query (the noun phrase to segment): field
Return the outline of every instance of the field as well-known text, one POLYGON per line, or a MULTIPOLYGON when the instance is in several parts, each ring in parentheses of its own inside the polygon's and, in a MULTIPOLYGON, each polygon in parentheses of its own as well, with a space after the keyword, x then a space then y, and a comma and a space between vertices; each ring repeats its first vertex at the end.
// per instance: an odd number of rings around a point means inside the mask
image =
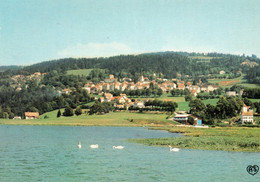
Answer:
POLYGON ((84 76, 88 76, 89 74, 93 69, 80 69, 78 70, 69 70, 67 71, 67 75, 74 75, 79 76, 77 75, 84 76))
MULTIPOLYGON (((157 98, 148 98, 138 97, 134 97, 132 98, 137 100, 150 99, 156 99, 166 101, 170 101, 177 102, 178 106, 177 110, 182 111, 188 111, 189 109, 189 102, 186 102, 184 97, 173 97, 169 94, 164 93, 161 97, 157 98)), ((205 104, 209 104, 216 105, 216 104, 218 100, 219 99, 210 99, 206 100, 202 100, 205 104)))
MULTIPOLYGON (((157 98, 150 98, 136 97, 132 97, 132 98, 137 100, 150 99, 156 99, 166 101, 170 101, 177 102, 178 106, 177 110, 182 111, 188 111, 189 109, 189 102, 187 102, 185 101, 185 97, 179 96, 181 97, 173 97, 169 94, 164 93, 161 97, 157 98)), ((216 105, 218 101, 218 99, 208 99, 206 100, 202 100, 206 106, 208 104, 215 105, 216 105)))
POLYGON ((164 146, 166 147, 170 145, 174 147, 190 149, 211 150, 235 151, 252 152, 260 152, 260 128, 250 128, 234 127, 212 128, 197 128, 175 127, 169 128, 161 128, 171 132, 178 133, 184 133, 185 137, 170 138, 150 139, 134 139, 129 141, 143 144, 147 145, 160 146, 164 146))
POLYGON ((241 84, 237 84, 242 86, 244 87, 251 88, 259 88, 260 86, 260 85, 247 83, 242 82, 241 84))
POLYGON ((241 76, 237 78, 231 79, 208 79, 209 83, 213 84, 217 84, 222 87, 230 87, 234 85, 235 84, 242 83, 242 79, 244 78, 244 75, 241 76))
MULTIPOLYGON (((178 102, 178 110, 181 111, 188 111, 190 109, 189 106, 189 102, 178 102)), ((218 99, 208 99, 206 100, 202 100, 202 101, 205 105, 209 104, 214 105, 216 105, 218 101, 218 99)))
MULTIPOLYGON (((153 113, 155 114, 149 113, 141 113, 119 112, 111 112, 107 114, 101 115, 89 115, 83 114, 79 116, 68 117, 64 117, 56 118, 57 110, 47 113, 40 116, 40 119, 32 120, 7 120, 1 119, 0 124, 23 125, 53 125, 76 126, 165 126, 171 126, 177 123, 166 119, 169 115, 165 114, 166 113, 161 114, 153 113), (44 119, 47 114, 48 118, 44 119)), ((63 112, 63 110, 60 111, 63 112)))
POLYGON ((164 101, 168 101, 179 102, 185 102, 185 98, 181 96, 179 97, 174 97, 170 95, 172 94, 163 93, 165 94, 163 94, 159 97, 148 97, 150 98, 142 97, 131 97, 129 98, 137 100, 152 99, 150 100, 156 99, 164 101))
POLYGON ((244 79, 245 74, 242 74, 240 77, 232 79, 208 79, 209 83, 213 84, 217 84, 222 87, 227 88, 227 87, 231 87, 236 84, 237 85, 241 85, 245 87, 252 88, 260 87, 260 85, 247 83, 246 80, 247 79, 244 79))

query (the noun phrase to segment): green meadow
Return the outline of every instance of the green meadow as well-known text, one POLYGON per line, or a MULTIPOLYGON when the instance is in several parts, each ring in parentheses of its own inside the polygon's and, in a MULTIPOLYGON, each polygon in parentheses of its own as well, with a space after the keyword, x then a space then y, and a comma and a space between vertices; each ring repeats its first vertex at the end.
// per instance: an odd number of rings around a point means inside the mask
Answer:
POLYGON ((179 127, 162 128, 161 129, 176 133, 183 133, 184 137, 167 138, 145 139, 132 139, 127 141, 134 142, 154 146, 162 146, 167 147, 170 145, 174 147, 189 149, 212 150, 230 151, 245 152, 260 152, 260 128, 255 128, 233 127, 211 128, 201 128, 179 127))
MULTIPOLYGON (((188 111, 190 109, 189 104, 189 102, 187 101, 185 102, 177 102, 178 104, 178 109, 176 110, 183 111, 188 111)), ((202 100, 202 101, 205 105, 210 104, 215 106, 217 104, 218 100, 219 99, 208 99, 206 100, 202 100)))
MULTIPOLYGON (((57 118, 57 110, 47 113, 40 116, 40 119, 30 120, 15 120, 1 119, 0 124, 21 125, 52 125, 75 126, 172 126, 177 123, 170 120, 166 119, 169 115, 165 113, 146 113, 124 112, 126 111, 118 112, 112 112, 102 115, 88 115, 84 114, 77 116, 75 115, 71 117, 63 117, 57 118)), ((83 110, 83 114, 86 110, 83 110)), ((63 109, 60 110, 63 112, 63 109)))
POLYGON ((242 74, 240 77, 232 79, 208 79, 208 82, 211 84, 216 84, 224 88, 232 87, 234 85, 239 85, 249 88, 255 88, 260 87, 260 85, 255 84, 247 83, 247 80, 243 77, 245 77, 245 74, 242 74))
POLYGON ((67 75, 74 75, 79 76, 77 75, 82 76, 88 76, 89 74, 93 69, 79 69, 77 70, 69 70, 67 71, 67 75))

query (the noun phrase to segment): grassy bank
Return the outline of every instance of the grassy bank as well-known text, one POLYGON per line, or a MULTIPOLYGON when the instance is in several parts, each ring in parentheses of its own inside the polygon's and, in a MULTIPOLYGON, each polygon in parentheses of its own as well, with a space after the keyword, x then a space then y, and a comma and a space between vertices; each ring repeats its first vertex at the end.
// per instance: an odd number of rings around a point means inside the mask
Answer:
POLYGON ((149 113, 141 113, 119 112, 111 112, 107 114, 103 115, 87 115, 83 114, 79 116, 68 117, 64 117, 56 118, 57 111, 51 111, 53 112, 46 113, 39 118, 41 119, 31 120, 12 120, 6 119, 8 120, 1 119, 0 124, 23 125, 52 125, 75 126, 171 126, 177 123, 167 119, 168 115, 164 113, 163 114, 149 113), (48 118, 44 119, 47 114, 48 118))
POLYGON ((167 146, 169 145, 180 148, 192 149, 209 150, 236 151, 251 152, 260 152, 260 128, 246 128, 238 127, 216 128, 205 128, 201 129, 197 128, 171 127, 173 128, 160 128, 167 130, 171 132, 180 133, 184 133, 185 137, 171 138, 149 139, 132 139, 128 141, 144 144, 146 145, 161 146, 167 146))

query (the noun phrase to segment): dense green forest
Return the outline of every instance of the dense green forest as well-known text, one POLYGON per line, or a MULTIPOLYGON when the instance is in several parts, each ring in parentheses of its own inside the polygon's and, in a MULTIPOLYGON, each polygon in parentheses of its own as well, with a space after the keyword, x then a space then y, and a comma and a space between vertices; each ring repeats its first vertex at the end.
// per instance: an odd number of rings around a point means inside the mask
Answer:
POLYGON ((254 67, 250 69, 246 70, 247 75, 246 78, 247 79, 249 83, 253 83, 260 84, 260 66, 255 66, 257 67, 254 67))
POLYGON ((18 70, 22 68, 22 66, 10 65, 12 66, 0 66, 0 72, 3 72, 9 70, 18 70))
POLYGON ((166 52, 162 53, 155 53, 135 55, 123 55, 106 58, 69 58, 44 62, 25 67, 19 70, 15 70, 11 72, 12 74, 23 73, 31 74, 38 71, 41 72, 50 72, 54 70, 65 73, 67 70, 76 69, 104 69, 111 74, 113 74, 118 78, 128 77, 137 80, 141 74, 150 77, 155 73, 160 76, 166 78, 175 78, 187 75, 194 78, 203 76, 208 77, 213 74, 219 74, 219 72, 223 70, 231 78, 240 76, 240 71, 244 72, 248 74, 248 78, 252 83, 260 81, 257 79, 253 79, 254 75, 260 75, 259 67, 252 68, 245 65, 242 66, 241 63, 246 60, 260 64, 260 60, 255 57, 248 57, 235 55, 214 53, 209 53, 206 55, 197 53, 175 52, 166 52))

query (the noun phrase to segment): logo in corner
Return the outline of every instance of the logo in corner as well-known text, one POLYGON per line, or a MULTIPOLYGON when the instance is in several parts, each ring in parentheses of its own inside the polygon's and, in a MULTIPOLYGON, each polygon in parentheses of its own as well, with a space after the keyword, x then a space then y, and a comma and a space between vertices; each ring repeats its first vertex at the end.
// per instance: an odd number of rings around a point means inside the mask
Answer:
POLYGON ((248 173, 254 176, 254 175, 258 173, 259 169, 259 166, 257 165, 252 165, 254 166, 250 165, 249 166, 248 165, 246 169, 248 173))

